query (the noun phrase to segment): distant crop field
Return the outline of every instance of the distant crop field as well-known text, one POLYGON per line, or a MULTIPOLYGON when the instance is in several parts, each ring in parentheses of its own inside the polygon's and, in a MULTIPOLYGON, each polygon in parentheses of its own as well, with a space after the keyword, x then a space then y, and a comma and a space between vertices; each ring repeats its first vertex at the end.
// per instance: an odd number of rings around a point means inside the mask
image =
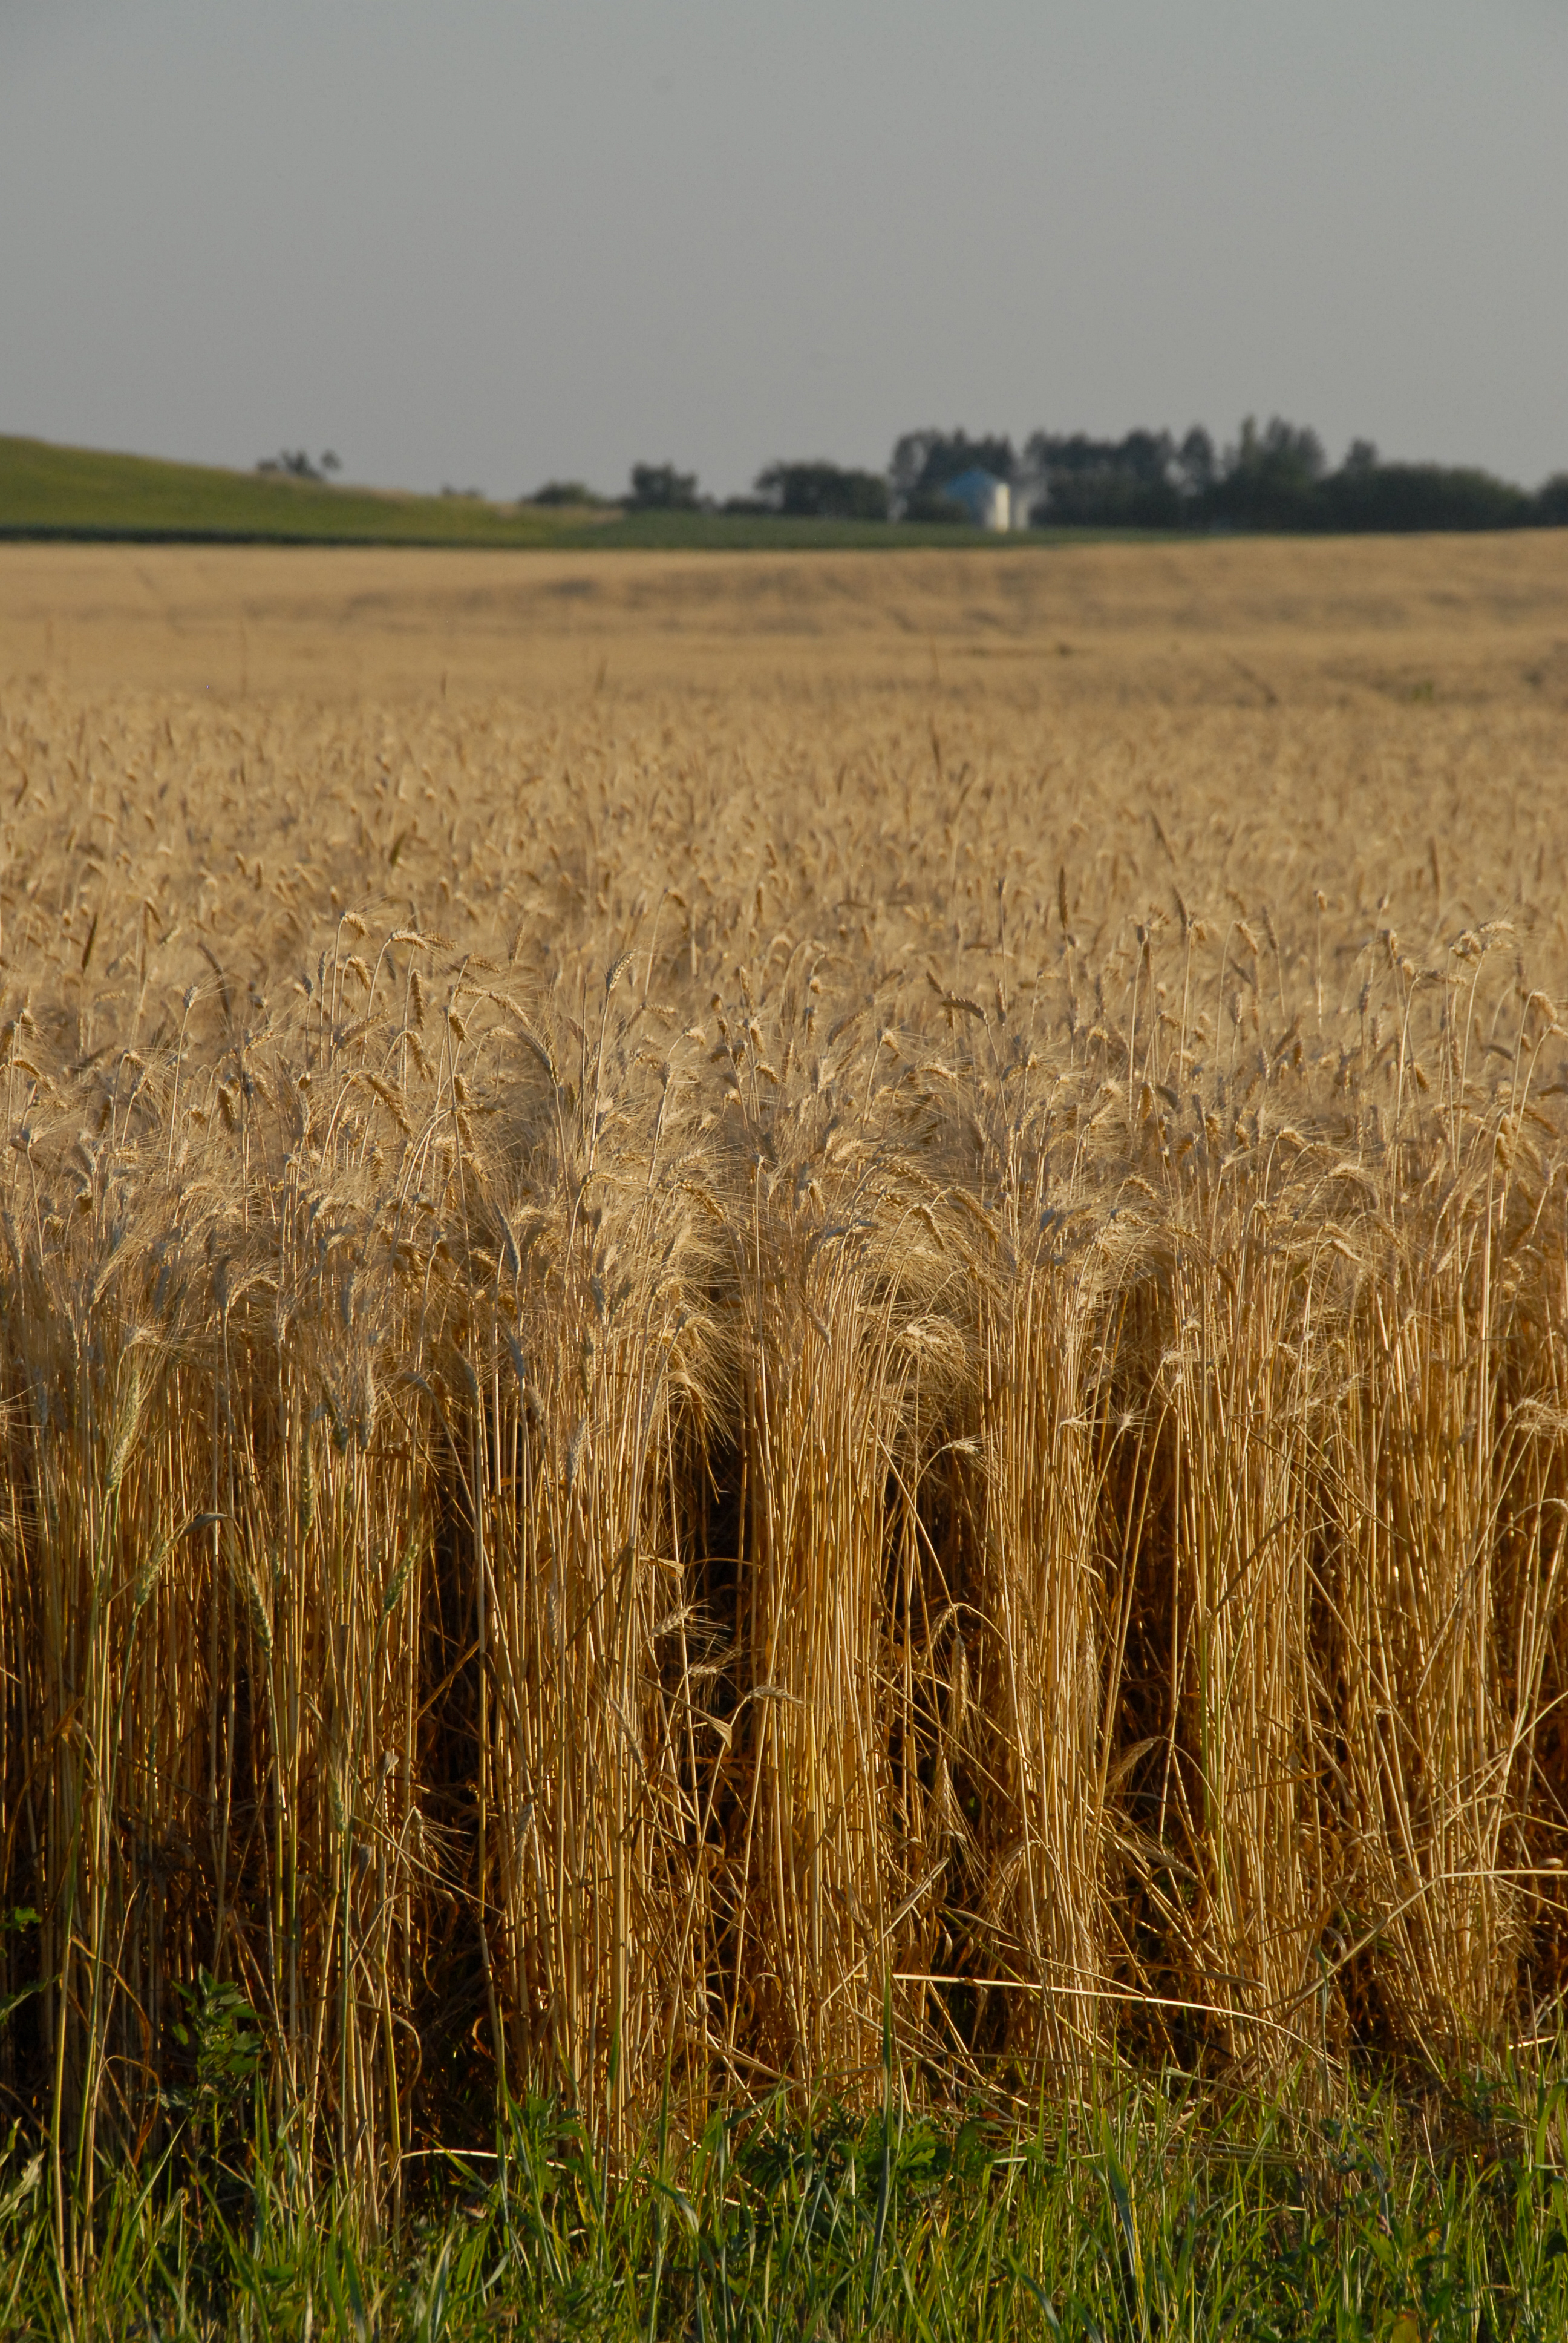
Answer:
POLYGON ((0 678, 41 675, 86 694, 131 689, 223 701, 475 705, 507 699, 568 709, 586 698, 838 694, 864 710, 878 695, 912 706, 992 706, 1070 724, 1084 741, 1141 708, 1159 738, 1159 711, 1337 709, 1366 719, 1403 706, 1560 708, 1568 679, 1568 532, 1524 536, 970 548, 912 547, 894 559, 865 551, 645 549, 633 560, 578 549, 92 544, 0 545, 0 678))
POLYGON ((186 2069, 180 2030, 204 1971, 243 1998, 278 2129, 377 2190, 503 2085, 558 2092, 612 2143, 781 2079, 879 2077, 890 2027, 927 2100, 1068 2091, 1108 2053, 1269 2081, 1376 2050, 1432 2065, 1552 2032, 1568 1951, 1568 559, 1546 536, 1493 540, 783 561, 12 548, 0 552, 0 1909, 35 1916, 4 1935, 5 2088, 65 2175, 156 2136, 186 2069))

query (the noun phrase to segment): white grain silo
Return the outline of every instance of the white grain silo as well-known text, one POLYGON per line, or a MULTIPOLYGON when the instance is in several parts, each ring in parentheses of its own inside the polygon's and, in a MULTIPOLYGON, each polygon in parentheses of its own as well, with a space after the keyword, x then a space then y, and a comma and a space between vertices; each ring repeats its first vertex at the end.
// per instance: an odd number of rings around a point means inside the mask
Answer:
POLYGON ((971 467, 942 485, 942 494, 963 509, 976 528, 1004 532, 1010 528, 1010 492, 1009 484, 980 467, 971 467))

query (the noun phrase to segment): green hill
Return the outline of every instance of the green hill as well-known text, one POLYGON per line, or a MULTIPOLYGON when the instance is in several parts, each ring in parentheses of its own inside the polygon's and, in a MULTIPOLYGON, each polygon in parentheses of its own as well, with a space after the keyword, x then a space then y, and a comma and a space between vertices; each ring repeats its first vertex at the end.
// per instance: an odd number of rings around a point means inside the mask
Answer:
POLYGON ((269 474, 247 473, 58 446, 35 439, 0 436, 0 538, 260 540, 538 546, 585 534, 580 515, 557 517, 530 508, 501 508, 473 498, 387 494, 269 474))
POLYGON ((558 509, 493 504, 478 498, 387 492, 65 447, 31 438, 0 436, 0 539, 365 543, 467 547, 798 549, 1026 544, 1028 538, 1000 538, 963 528, 805 519, 709 512, 558 509))

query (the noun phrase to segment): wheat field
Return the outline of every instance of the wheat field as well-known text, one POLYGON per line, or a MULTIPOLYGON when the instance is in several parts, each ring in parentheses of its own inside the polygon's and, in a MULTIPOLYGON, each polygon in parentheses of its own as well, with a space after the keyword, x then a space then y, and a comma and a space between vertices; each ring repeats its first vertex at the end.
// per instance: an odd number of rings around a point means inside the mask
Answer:
POLYGON ((192 1996, 230 1990, 256 2015, 275 2127, 376 2195, 503 2088, 561 2093, 615 2148, 663 2105, 694 2123, 723 2094, 881 2073, 890 2024, 920 2092, 1066 2091, 1111 2053, 1310 2080, 1369 2046, 1437 2062, 1554 2035, 1568 1941, 1568 553, 1536 538, 771 561, 5 549, 0 574, 0 1038, 5 1121, 0 1307, 0 1806, 6 2108, 46 2140, 57 2192, 154 2137, 187 2069, 192 1996))

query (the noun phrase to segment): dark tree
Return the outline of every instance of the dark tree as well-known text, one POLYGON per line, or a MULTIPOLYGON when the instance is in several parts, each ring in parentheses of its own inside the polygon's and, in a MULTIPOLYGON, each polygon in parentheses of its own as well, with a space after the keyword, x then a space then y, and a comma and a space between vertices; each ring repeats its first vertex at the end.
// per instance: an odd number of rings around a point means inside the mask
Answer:
POLYGON ((882 476, 864 470, 841 468, 827 460, 775 462, 759 473, 754 485, 771 510, 789 516, 879 521, 888 519, 890 504, 888 482, 882 476))
MULTIPOLYGON (((285 448, 276 458, 261 459, 256 468, 259 474, 282 474, 307 480, 318 481, 323 476, 304 448, 291 450, 285 448)), ((323 469, 337 469, 337 458, 329 451, 322 459, 323 469)))
POLYGON ((1308 528, 1314 525, 1314 490, 1327 467, 1322 442, 1314 432, 1275 417, 1261 433, 1253 417, 1245 418, 1237 442, 1225 452, 1221 473, 1206 501, 1212 516, 1233 526, 1280 529, 1308 528))
POLYGON ((1206 435, 1190 433, 1180 453, 1168 432, 1134 429, 1119 441, 1095 440, 1081 433, 1065 437, 1036 432, 1023 450, 1025 468, 1039 490, 1030 517, 1038 525, 1162 528, 1178 526, 1189 519, 1195 492, 1190 485, 1188 457, 1194 466, 1213 457, 1206 435))
POLYGON ((551 480, 544 484, 530 495, 520 498, 518 502, 541 508, 584 508, 598 506, 605 501, 581 482, 551 480))
POLYGON ((1538 517, 1541 499, 1480 469, 1424 464, 1352 462, 1348 457, 1341 470, 1317 484, 1310 526, 1331 530, 1399 533, 1504 529, 1523 526, 1538 517))
POLYGON ((1195 425, 1189 429, 1177 453, 1177 471, 1183 492, 1190 499, 1201 498, 1211 489, 1217 475, 1217 458, 1213 442, 1206 428, 1195 425))
POLYGON ((638 463, 631 466, 629 504, 632 508, 645 510, 695 510, 699 503, 697 475, 682 473, 668 462, 656 465, 638 463))
POLYGON ((902 512, 922 485, 932 453, 943 444, 945 435, 934 428, 903 434, 896 442, 890 464, 889 471, 896 508, 902 512))
POLYGON ((1309 486, 1322 477, 1326 469, 1326 459, 1321 438, 1309 427, 1298 427, 1279 417, 1272 417, 1260 435, 1251 416, 1244 420, 1236 447, 1227 452, 1226 468, 1231 475, 1269 479, 1282 484, 1309 486))
POLYGON ((1568 473, 1557 473, 1543 484, 1534 499, 1534 516, 1537 525, 1560 527, 1568 526, 1568 473))

